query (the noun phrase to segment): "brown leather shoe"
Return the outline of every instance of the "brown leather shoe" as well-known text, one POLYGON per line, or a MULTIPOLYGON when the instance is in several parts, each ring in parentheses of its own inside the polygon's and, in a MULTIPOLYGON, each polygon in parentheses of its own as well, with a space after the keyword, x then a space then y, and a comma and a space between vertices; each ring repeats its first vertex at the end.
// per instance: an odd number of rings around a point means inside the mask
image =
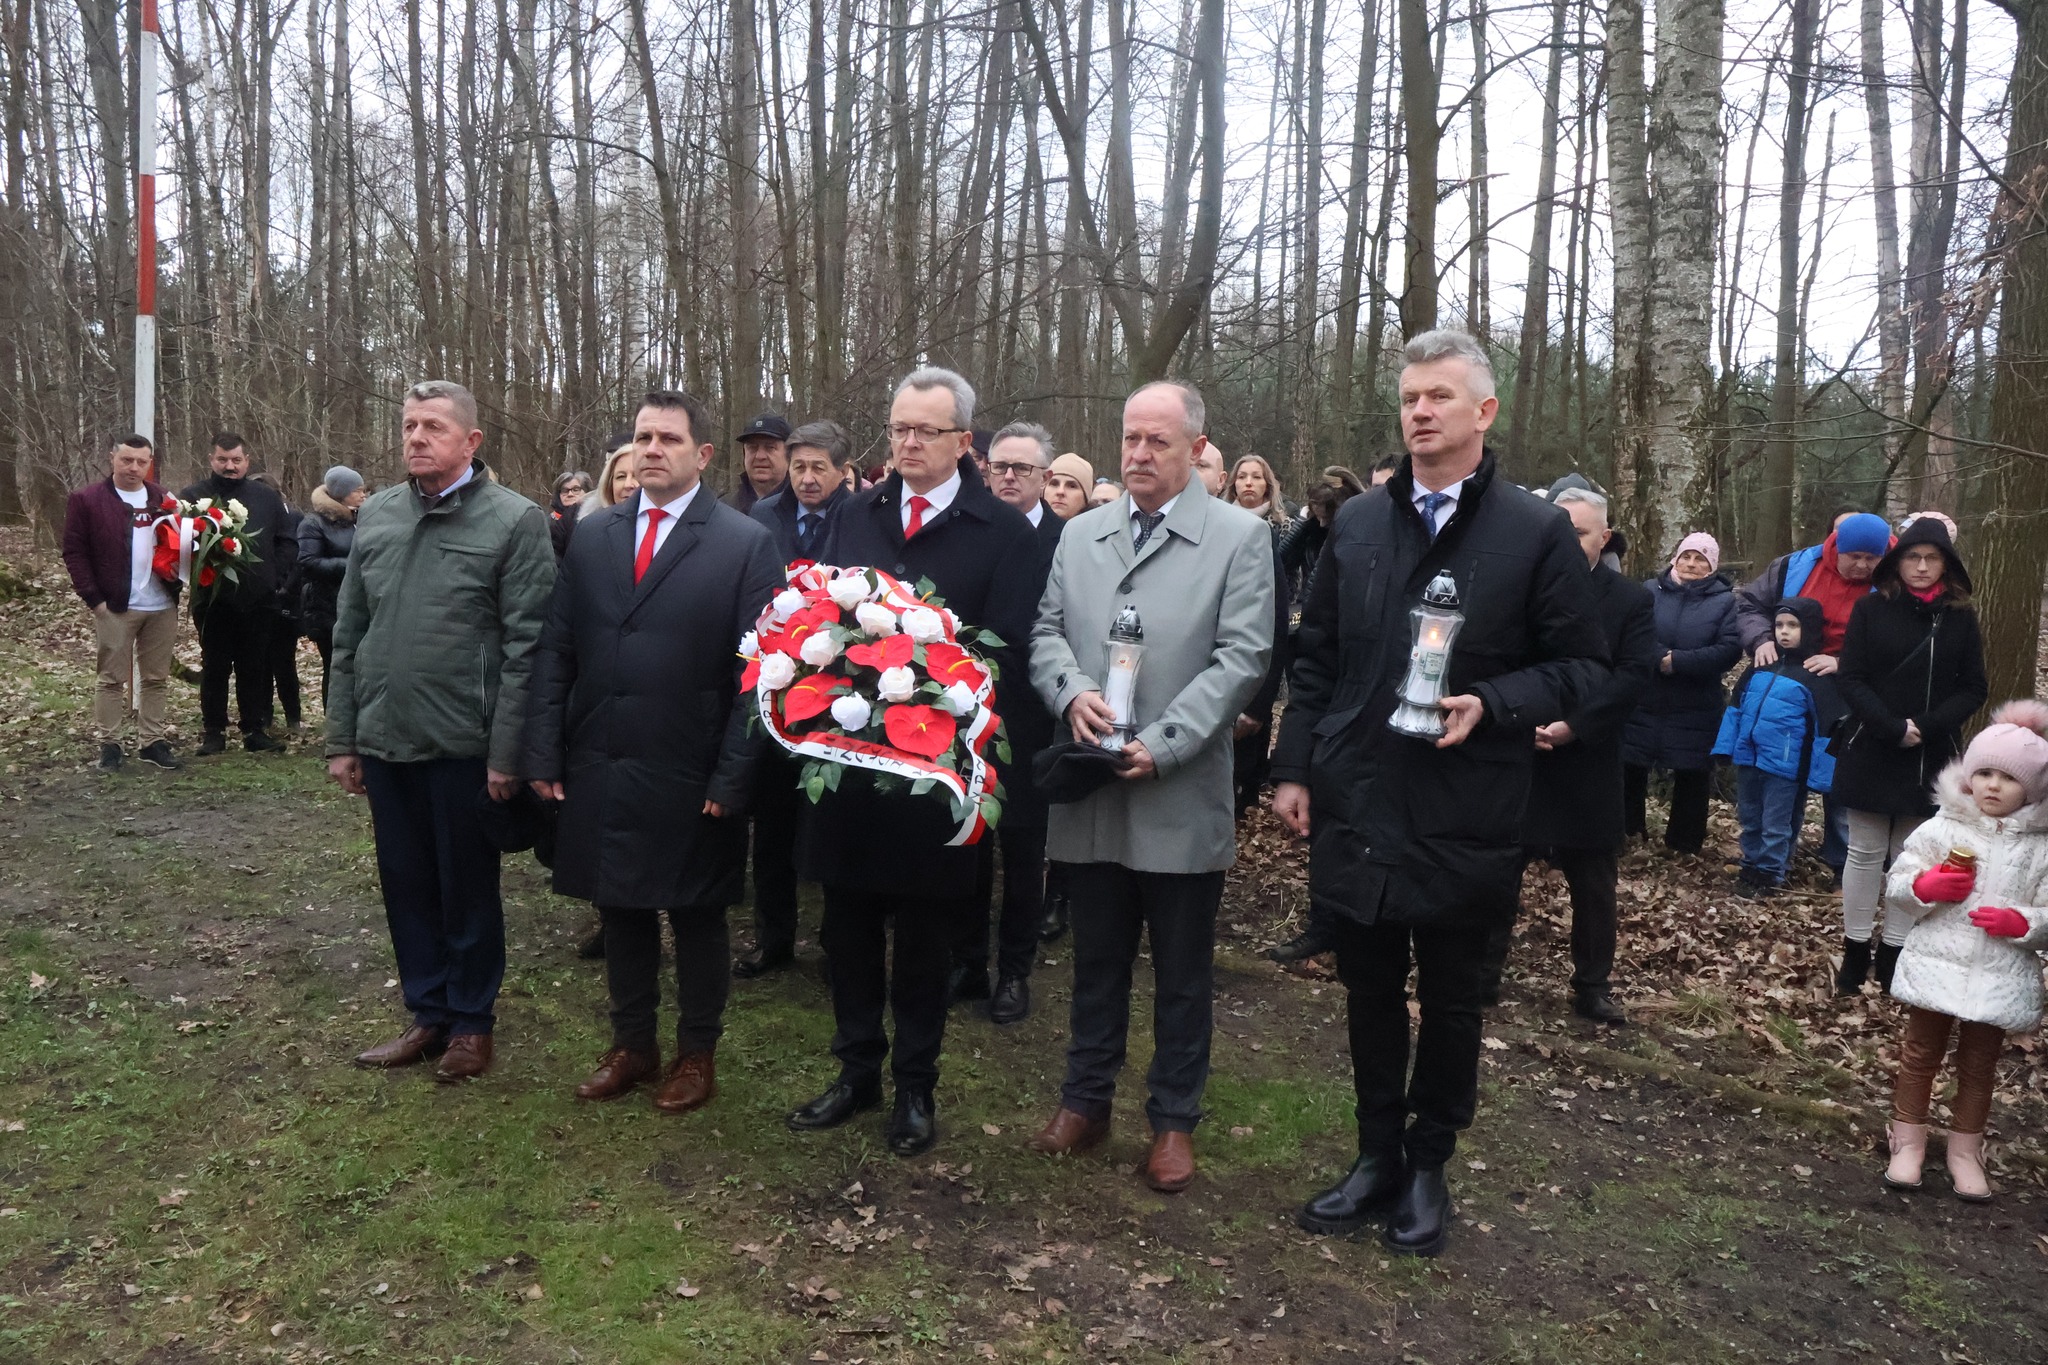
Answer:
POLYGON ((654 1105, 661 1112, 672 1114, 686 1114, 702 1107, 717 1095, 714 1052, 707 1050, 681 1054, 675 1057, 655 1098, 654 1105))
POLYGON ((1195 1173, 1195 1161, 1190 1134, 1166 1130, 1155 1135, 1144 1169, 1147 1182, 1154 1190, 1164 1193, 1178 1193, 1191 1183, 1195 1173))
POLYGON ((1062 1106, 1039 1134, 1029 1140, 1026 1145, 1030 1150, 1047 1155, 1081 1154, 1098 1146, 1109 1136, 1111 1125, 1110 1117, 1093 1120, 1062 1106))
POLYGON ((397 1038, 358 1054, 353 1060, 355 1065, 375 1069, 396 1068, 415 1064, 426 1058, 440 1055, 445 1045, 444 1030, 413 1024, 397 1038))
POLYGON ((489 1069, 493 1059, 493 1040, 490 1034, 467 1033, 451 1036, 435 1073, 436 1081, 451 1083, 482 1077, 489 1069))
POLYGON ((597 1067, 587 1079, 576 1087, 575 1095, 579 1100, 602 1101, 616 1098, 635 1088, 644 1080, 655 1074, 660 1064, 658 1052, 642 1052, 613 1047, 600 1058, 597 1067))

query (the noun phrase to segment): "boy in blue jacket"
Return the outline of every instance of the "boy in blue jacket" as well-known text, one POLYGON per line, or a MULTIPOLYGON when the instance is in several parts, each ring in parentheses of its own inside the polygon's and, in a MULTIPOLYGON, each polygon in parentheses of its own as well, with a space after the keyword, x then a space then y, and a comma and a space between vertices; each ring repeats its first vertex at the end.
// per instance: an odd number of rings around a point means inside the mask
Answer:
POLYGON ((1737 883, 1738 895, 1766 897, 1782 885, 1803 821, 1806 793, 1830 791, 1834 764, 1825 738, 1844 708, 1831 678, 1810 672, 1804 664, 1822 640, 1824 608, 1814 599, 1794 596, 1778 603, 1772 625, 1779 658, 1768 666, 1753 667, 1742 679, 1724 716, 1713 752, 1729 759, 1736 767, 1742 862, 1737 883))

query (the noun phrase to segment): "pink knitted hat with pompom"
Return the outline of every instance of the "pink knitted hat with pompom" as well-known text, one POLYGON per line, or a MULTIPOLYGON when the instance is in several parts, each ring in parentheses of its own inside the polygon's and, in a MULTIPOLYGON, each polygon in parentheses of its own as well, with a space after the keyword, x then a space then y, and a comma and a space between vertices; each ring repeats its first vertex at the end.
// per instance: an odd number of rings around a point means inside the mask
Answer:
POLYGON ((2048 705, 2029 699, 2007 702, 1993 714, 1992 723, 1972 740, 1964 756, 1965 771, 1971 775, 1985 767, 2003 772, 2017 780, 2026 792, 2029 805, 2048 798, 2048 705))

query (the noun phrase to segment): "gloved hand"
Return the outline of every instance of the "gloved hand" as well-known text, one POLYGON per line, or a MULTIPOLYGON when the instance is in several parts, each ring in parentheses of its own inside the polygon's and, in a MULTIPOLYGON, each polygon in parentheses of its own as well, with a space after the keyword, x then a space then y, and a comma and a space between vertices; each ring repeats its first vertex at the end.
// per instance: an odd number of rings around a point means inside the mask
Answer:
POLYGON ((2029 921, 2020 911, 2010 908, 1986 906, 1975 909, 1969 915, 1970 921, 1989 935, 2004 938, 2020 938, 2029 931, 2029 921))
POLYGON ((1921 901, 1929 904, 1944 903, 1957 903, 1967 898, 1974 887, 1974 873, 1942 867, 1935 867, 1919 875, 1912 885, 1913 892, 1921 901))

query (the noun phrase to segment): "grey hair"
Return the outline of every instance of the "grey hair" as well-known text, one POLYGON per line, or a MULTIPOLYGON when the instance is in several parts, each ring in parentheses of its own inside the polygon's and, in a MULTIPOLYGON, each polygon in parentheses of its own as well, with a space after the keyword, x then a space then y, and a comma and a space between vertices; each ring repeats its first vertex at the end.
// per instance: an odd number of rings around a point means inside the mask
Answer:
POLYGON ((1164 388, 1173 390, 1180 396, 1185 412, 1184 432, 1191 440, 1204 435, 1206 431, 1206 404, 1200 392, 1193 384, 1180 379, 1166 378, 1146 383, 1132 393, 1126 402, 1154 389, 1164 388))
POLYGON ((902 379, 896 387, 895 396, 901 396, 905 391, 944 388, 952 394, 954 402, 953 423, 962 430, 971 429, 976 400, 975 391, 966 379, 955 371, 935 366, 927 366, 916 369, 902 379))
POLYGON ((1495 375, 1485 349, 1472 334, 1454 329, 1442 328, 1419 333, 1408 341, 1404 349, 1404 365, 1426 364, 1454 358, 1464 361, 1471 371, 1470 391, 1475 399, 1483 400, 1496 395, 1495 375))
POLYGON ((1598 511, 1606 523, 1609 516, 1609 499, 1588 489, 1570 487, 1559 491, 1554 500, 1554 505, 1561 507, 1576 503, 1587 505, 1598 511))
POLYGON ((835 469, 843 469, 854 459, 851 440, 847 432, 834 421, 822 420, 800 425, 791 433, 787 445, 792 451, 800 445, 824 451, 835 469))
POLYGON ((1053 438, 1048 429, 1037 423, 1026 421, 1013 421, 994 433, 989 442, 991 451, 1000 442, 1012 438, 1027 439, 1035 442, 1039 451, 1041 468, 1049 467, 1055 454, 1053 438))
POLYGON ((466 430, 476 430, 479 425, 479 409, 475 397, 466 387, 449 380, 426 380, 413 384, 404 395, 407 403, 440 400, 447 400, 453 405, 457 417, 466 430))

